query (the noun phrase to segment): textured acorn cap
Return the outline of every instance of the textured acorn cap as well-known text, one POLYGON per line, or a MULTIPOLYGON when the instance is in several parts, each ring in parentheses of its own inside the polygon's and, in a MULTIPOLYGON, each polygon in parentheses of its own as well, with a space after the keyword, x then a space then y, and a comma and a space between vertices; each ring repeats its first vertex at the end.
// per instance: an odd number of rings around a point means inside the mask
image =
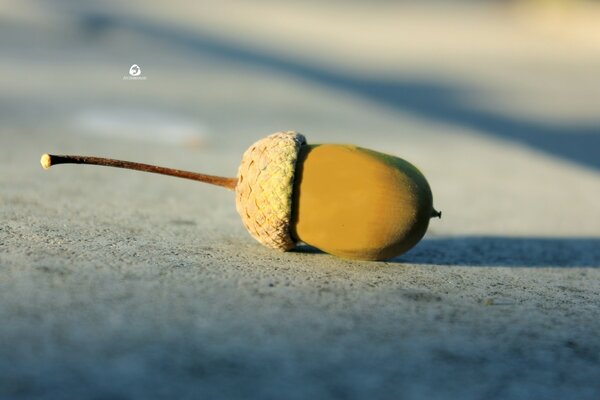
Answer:
POLYGON ((289 250, 295 246, 295 242, 290 234, 290 227, 292 216, 292 200, 294 179, 297 160, 301 145, 305 143, 305 138, 301 134, 291 131, 286 131, 273 134, 256 142, 244 153, 238 173, 238 182, 236 188, 236 208, 242 219, 243 223, 251 235, 262 244, 268 247, 284 251, 289 250))

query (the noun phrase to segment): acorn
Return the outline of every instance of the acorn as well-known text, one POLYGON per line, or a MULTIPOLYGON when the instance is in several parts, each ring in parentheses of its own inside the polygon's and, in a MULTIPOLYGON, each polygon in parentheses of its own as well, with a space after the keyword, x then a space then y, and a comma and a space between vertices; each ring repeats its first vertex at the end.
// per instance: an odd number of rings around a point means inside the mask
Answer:
POLYGON ((236 178, 229 178, 106 158, 81 156, 44 154, 40 161, 45 170, 53 165, 70 163, 102 165, 156 173, 200 181, 234 190, 236 195, 236 208, 248 232, 260 243, 272 249, 289 251, 302 242, 328 253, 344 258, 360 260, 384 260, 403 254, 419 242, 427 230, 430 218, 442 216, 433 207, 432 192, 426 179, 418 169, 403 159, 356 146, 331 144, 308 145, 303 135, 292 131, 286 131, 273 134, 254 143, 244 154, 236 178))

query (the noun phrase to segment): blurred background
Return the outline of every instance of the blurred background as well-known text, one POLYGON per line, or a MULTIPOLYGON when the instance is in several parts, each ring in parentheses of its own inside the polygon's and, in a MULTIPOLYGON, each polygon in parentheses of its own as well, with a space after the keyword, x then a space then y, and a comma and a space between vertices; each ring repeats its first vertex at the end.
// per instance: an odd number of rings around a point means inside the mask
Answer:
POLYGON ((91 137, 114 144, 115 151, 105 155, 132 156, 118 152, 120 139, 183 147, 198 156, 223 149, 229 167, 207 172, 234 174, 242 151, 256 139, 279 130, 298 130, 312 142, 352 143, 400 155, 420 166, 431 179, 447 215, 455 217, 463 233, 553 234, 561 225, 562 233, 579 234, 599 233, 597 223, 568 228, 566 222, 580 218, 585 207, 597 217, 596 198, 586 195, 583 180, 567 193, 557 189, 556 182, 568 180, 567 169, 597 178, 600 160, 600 3, 585 1, 490 1, 412 2, 222 1, 173 1, 168 3, 140 1, 5 1, 0 1, 0 121, 4 146, 15 145, 5 135, 11 131, 25 136, 34 133, 56 138, 91 137), (462 206, 473 197, 465 175, 477 187, 476 218, 462 206), (130 80, 129 69, 134 64, 139 65, 142 79, 130 80), (480 215, 502 215, 502 224, 482 221, 480 215), (559 196, 553 206, 546 199, 559 196))

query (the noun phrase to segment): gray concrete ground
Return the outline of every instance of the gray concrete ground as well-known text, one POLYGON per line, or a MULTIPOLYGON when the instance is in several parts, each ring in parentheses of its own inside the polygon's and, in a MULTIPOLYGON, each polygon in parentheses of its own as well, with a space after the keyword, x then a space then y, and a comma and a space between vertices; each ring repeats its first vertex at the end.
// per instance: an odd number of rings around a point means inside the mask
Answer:
POLYGON ((297 3, 174 3, 169 7, 139 3, 22 2, 0 4, 0 399, 142 399, 155 398, 366 399, 596 399, 600 397, 600 145, 600 53, 582 14, 480 6, 434 9, 415 6, 297 3), (281 129, 301 130, 311 142, 348 142, 399 155, 418 165, 428 177, 444 219, 433 221, 426 239, 408 254, 387 262, 350 262, 305 248, 281 254, 261 247, 244 230, 235 211, 232 192, 196 183, 129 171, 63 165, 44 172, 38 162, 42 152, 102 155, 216 174, 234 175, 243 150, 258 138, 281 129), (133 62, 141 66, 145 81, 122 80, 133 62))

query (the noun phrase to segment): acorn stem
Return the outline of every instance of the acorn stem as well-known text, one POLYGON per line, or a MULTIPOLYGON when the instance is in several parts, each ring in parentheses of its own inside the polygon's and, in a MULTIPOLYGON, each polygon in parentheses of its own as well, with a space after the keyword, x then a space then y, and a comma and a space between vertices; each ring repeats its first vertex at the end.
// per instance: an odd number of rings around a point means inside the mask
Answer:
POLYGON ((234 191, 237 184, 237 178, 231 178, 209 175, 169 168, 146 164, 107 158, 73 155, 56 155, 44 154, 41 158, 41 164, 44 169, 49 169, 51 166, 61 164, 85 164, 105 166, 128 169, 165 175, 204 182, 210 184, 227 188, 234 191))
POLYGON ((440 211, 438 211, 434 209, 432 211, 431 218, 436 218, 436 217, 440 219, 441 219, 442 215, 442 212, 440 211))

